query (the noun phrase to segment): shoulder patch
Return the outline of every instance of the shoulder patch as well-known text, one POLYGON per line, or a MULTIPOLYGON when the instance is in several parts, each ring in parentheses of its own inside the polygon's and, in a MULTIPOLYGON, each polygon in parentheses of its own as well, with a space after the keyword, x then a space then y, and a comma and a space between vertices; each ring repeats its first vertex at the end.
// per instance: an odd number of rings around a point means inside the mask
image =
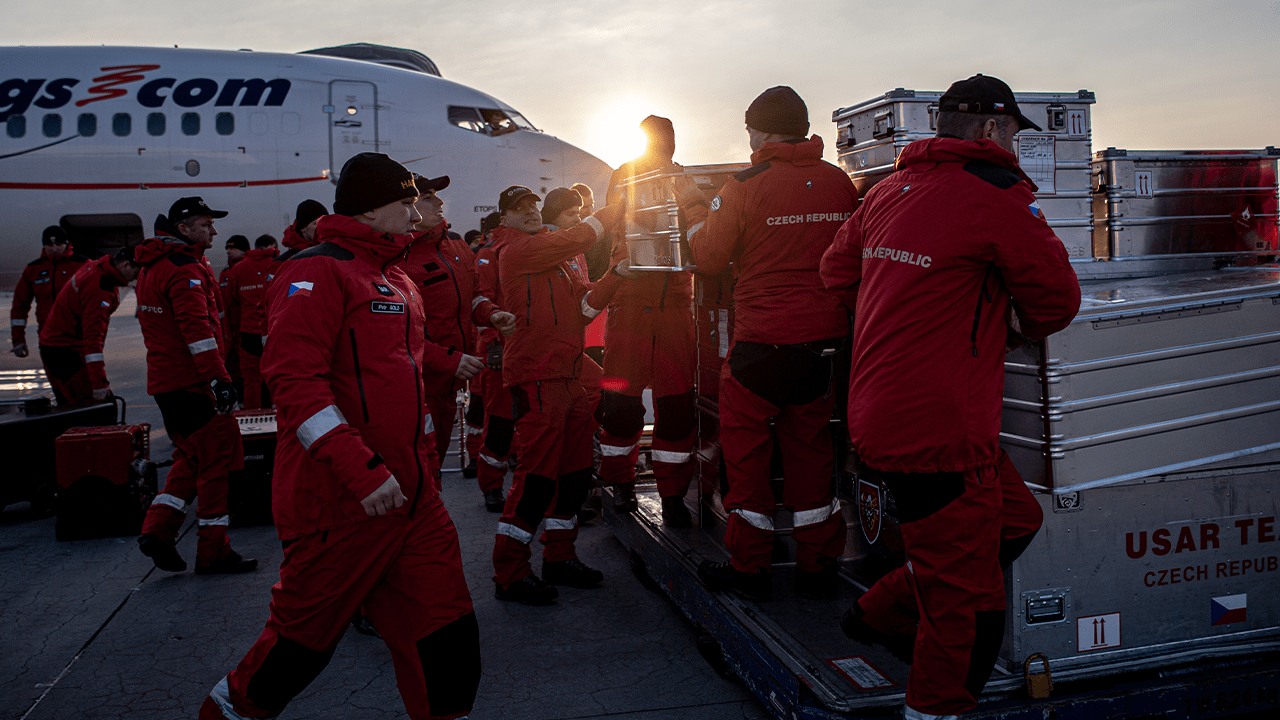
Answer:
POLYGON ((709 207, 712 212, 718 211, 722 204, 721 196, 717 194, 710 203, 709 207))
POLYGON ((324 242, 301 251, 294 255, 295 258, 330 257, 340 261, 349 261, 355 258, 354 254, 334 243, 324 242))
POLYGON ((973 160, 962 166, 965 171, 986 182, 1002 190, 1006 190, 1019 183, 1021 179, 1018 174, 1009 169, 990 162, 979 160, 973 160))
POLYGON ((767 170, 771 167, 771 162, 768 161, 751 167, 736 174, 733 178, 741 182, 745 182, 767 170))
POLYGON ((199 263, 200 261, 193 257, 185 253, 178 252, 168 254, 166 257, 170 262, 176 266, 182 266, 199 263))

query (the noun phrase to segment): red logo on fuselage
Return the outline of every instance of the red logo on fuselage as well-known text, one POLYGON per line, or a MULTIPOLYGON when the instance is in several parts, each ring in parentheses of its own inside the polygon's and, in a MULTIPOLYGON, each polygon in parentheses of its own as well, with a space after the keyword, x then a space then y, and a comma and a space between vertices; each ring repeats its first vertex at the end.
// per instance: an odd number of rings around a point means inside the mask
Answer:
POLYGON ((121 97, 127 94, 126 90, 117 86, 144 80, 146 75, 140 74, 159 69, 161 65, 127 65, 100 68, 102 72, 116 71, 93 79, 93 83, 100 83, 88 89, 88 94, 97 96, 83 99, 74 103, 78 108, 93 102, 121 97))

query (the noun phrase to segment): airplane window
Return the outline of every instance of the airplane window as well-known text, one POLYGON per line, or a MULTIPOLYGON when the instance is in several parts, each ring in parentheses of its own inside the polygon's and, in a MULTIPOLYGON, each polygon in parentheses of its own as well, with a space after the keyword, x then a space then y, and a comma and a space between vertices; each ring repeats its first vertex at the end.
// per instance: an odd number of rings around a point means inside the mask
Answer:
POLYGON ((215 115, 215 129, 218 134, 225 136, 230 135, 234 132, 235 122, 234 114, 228 112, 222 112, 215 115))
POLYGON ((147 131, 150 136, 161 136, 165 133, 166 125, 166 116, 162 113, 150 113, 147 117, 147 131))
POLYGON ((78 116, 77 123, 77 131, 80 136, 87 137, 92 137, 96 135, 97 127, 97 121, 96 114, 89 113, 85 113, 78 116))
POLYGON ((488 134, 496 136, 510 133, 520 129, 511 118, 506 115, 503 111, 495 109, 481 109, 480 111, 489 127, 488 134))
POLYGON ((537 131, 537 129, 533 126, 520 114, 514 111, 508 111, 507 114, 512 120, 518 128, 531 131, 537 131))
POLYGON ((184 113, 181 118, 181 129, 184 135, 191 136, 197 135, 200 130, 200 116, 196 113, 184 113))
POLYGON ((42 126, 43 133, 45 137, 54 138, 62 135, 62 119, 61 114, 51 113, 45 115, 43 119, 42 126))
POLYGON ((486 124, 481 117, 479 111, 473 108, 454 106, 449 106, 448 111, 448 118, 450 123, 464 129, 479 133, 487 133, 488 129, 486 124))
POLYGON ((26 120, 24 115, 11 115, 6 122, 6 129, 8 137, 16 139, 24 137, 26 132, 26 120))
POLYGON ((131 135, 131 116, 126 113, 118 113, 113 116, 112 126, 113 134, 119 137, 125 137, 131 135))

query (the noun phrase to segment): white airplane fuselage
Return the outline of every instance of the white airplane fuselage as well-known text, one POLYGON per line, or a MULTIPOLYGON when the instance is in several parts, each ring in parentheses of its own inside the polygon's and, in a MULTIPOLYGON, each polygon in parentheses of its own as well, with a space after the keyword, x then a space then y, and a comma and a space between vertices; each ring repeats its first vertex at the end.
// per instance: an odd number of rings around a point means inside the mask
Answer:
POLYGON ((478 227, 482 217, 495 209, 499 191, 513 184, 525 185, 540 193, 581 181, 602 192, 610 166, 575 146, 531 128, 515 110, 487 94, 433 75, 367 62, 315 55, 164 48, 100 47, 0 47, 0 291, 12 289, 24 265, 37 257, 42 229, 62 224, 79 250, 96 253, 151 235, 155 217, 179 197, 196 195, 230 216, 217 221, 213 265, 222 266, 221 241, 233 234, 282 236, 299 202, 310 197, 332 209, 334 180, 346 159, 360 152, 384 152, 425 177, 451 176, 451 185, 439 194, 445 201, 445 216, 459 233, 478 227), (503 115, 513 120, 502 128, 484 122, 503 115))

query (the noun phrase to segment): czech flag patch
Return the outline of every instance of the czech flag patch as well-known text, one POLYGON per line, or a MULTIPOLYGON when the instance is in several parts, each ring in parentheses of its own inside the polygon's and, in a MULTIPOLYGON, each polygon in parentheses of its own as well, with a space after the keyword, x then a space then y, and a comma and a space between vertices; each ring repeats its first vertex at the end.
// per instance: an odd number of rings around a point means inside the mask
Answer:
POLYGON ((103 300, 102 302, 101 300, 101 307, 110 307, 110 303, 107 301, 103 300))
POLYGON ((478 260, 478 264, 484 265, 485 264, 489 264, 489 260, 487 258, 483 258, 478 260))
POLYGON ((295 282, 290 284, 287 297, 300 296, 309 296, 313 288, 313 283, 311 282, 301 281, 303 282, 295 282))
POLYGON ((1033 201, 1028 207, 1033 216, 1040 218, 1043 218, 1043 213, 1037 201, 1033 201))
POLYGON ((201 281, 197 279, 189 279, 189 288, 198 286, 203 285, 201 281))
POLYGON ((1247 614, 1247 593, 1229 596, 1212 598, 1210 605, 1210 618, 1212 626, 1218 626, 1245 622, 1247 614))

